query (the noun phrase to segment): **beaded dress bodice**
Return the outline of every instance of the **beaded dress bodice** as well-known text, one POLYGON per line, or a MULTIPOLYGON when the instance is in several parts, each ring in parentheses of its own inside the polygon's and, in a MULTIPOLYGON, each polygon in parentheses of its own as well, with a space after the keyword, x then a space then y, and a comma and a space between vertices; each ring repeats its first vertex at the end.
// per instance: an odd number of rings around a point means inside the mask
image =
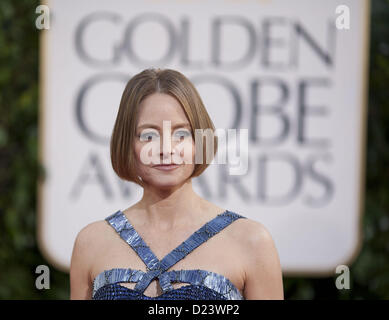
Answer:
POLYGON ((166 271, 200 245, 219 232, 237 219, 245 217, 234 212, 227 210, 212 219, 196 231, 186 240, 160 260, 155 255, 143 240, 121 210, 119 210, 105 219, 128 245, 135 251, 145 264, 147 272, 128 268, 116 268, 104 271, 97 275, 93 282, 92 300, 103 300, 112 299, 117 300, 130 299, 153 300, 221 300, 244 299, 238 289, 223 275, 213 272, 199 269, 187 270, 178 270, 166 271), (160 296, 150 297, 143 293, 153 279, 158 279, 162 292, 160 296), (127 288, 119 283, 136 282, 134 289, 127 288), (171 285, 176 282, 189 283, 176 289, 171 285))

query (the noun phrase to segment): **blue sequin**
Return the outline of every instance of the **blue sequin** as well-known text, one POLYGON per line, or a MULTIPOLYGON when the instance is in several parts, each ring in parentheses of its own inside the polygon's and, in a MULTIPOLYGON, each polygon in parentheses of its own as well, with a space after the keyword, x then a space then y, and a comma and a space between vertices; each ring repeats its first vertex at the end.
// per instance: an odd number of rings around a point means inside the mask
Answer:
POLYGON ((126 268, 116 268, 102 271, 94 280, 92 298, 96 300, 114 299, 171 300, 195 300, 202 299, 223 300, 244 299, 238 289, 223 275, 213 272, 199 269, 189 270, 178 270, 166 271, 200 245, 219 232, 237 219, 246 217, 228 210, 218 215, 195 232, 186 240, 168 254, 160 261, 146 244, 128 220, 122 211, 119 210, 105 219, 139 256, 146 265, 147 272, 126 268), (150 297, 145 295, 144 291, 154 279, 158 279, 162 292, 160 296, 150 297), (118 284, 127 282, 136 283, 134 290, 118 284), (171 285, 176 282, 184 282, 189 284, 176 289, 171 285))

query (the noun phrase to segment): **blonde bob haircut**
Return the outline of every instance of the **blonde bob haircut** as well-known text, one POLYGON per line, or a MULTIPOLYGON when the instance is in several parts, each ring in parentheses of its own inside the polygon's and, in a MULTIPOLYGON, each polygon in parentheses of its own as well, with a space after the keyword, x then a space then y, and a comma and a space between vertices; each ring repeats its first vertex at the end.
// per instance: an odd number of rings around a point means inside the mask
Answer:
MULTIPOLYGON (((196 129, 211 129, 214 134, 215 128, 198 92, 192 83, 184 75, 177 71, 170 69, 160 69, 150 68, 142 71, 131 78, 127 83, 121 98, 119 108, 110 141, 110 148, 111 162, 113 169, 118 176, 122 179, 133 182, 144 187, 144 183, 138 176, 135 165, 136 160, 134 150, 134 145, 140 104, 146 97, 154 93, 161 93, 168 94, 177 99, 181 105, 191 126, 193 140, 196 137, 194 133, 196 129)), ((190 178, 199 176, 208 166, 217 152, 218 142, 216 134, 213 137, 213 152, 209 151, 210 160, 206 162, 207 149, 207 145, 204 141, 205 136, 202 136, 203 156, 203 161, 199 164, 195 163, 194 170, 190 178)), ((196 143, 195 152, 200 151, 201 144, 196 143)))

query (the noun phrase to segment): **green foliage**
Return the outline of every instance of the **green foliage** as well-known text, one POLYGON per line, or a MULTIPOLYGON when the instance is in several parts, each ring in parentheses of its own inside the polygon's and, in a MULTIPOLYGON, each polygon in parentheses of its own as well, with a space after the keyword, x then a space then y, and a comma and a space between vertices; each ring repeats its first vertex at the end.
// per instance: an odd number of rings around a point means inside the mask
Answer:
POLYGON ((0 182, 0 299, 69 299, 69 285, 68 274, 50 268, 51 290, 38 290, 35 286, 36 275, 35 271, 37 266, 43 264, 49 265, 38 249, 36 241, 36 186, 39 169, 38 162, 38 104, 39 32, 35 26, 35 9, 40 3, 39 1, 21 0, 17 1, 0 1, 0 22, 1 26, 0 41, 0 182))
MULTIPOLYGON (((35 268, 42 264, 50 266, 38 249, 36 239, 36 182, 41 169, 38 164, 37 148, 38 144, 38 86, 39 54, 39 31, 35 27, 35 8, 41 3, 36 0, 1 0, 0 5, 0 145, 0 299, 69 299, 69 279, 68 274, 57 271, 54 267, 50 268, 50 290, 38 290, 35 286, 35 268)), ((389 196, 388 192, 389 166, 389 91, 387 87, 389 83, 389 0, 372 0, 370 53, 368 123, 367 129, 365 198, 363 216, 363 247, 355 262, 350 266, 351 290, 338 290, 335 286, 336 275, 326 278, 284 277, 285 299, 389 299, 389 196)))

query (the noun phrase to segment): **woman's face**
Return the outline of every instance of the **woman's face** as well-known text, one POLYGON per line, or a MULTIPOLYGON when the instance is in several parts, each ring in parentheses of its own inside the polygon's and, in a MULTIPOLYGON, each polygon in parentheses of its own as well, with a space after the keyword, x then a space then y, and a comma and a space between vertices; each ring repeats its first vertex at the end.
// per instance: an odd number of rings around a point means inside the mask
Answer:
POLYGON ((147 185, 164 189, 175 187, 181 185, 190 177, 194 170, 194 157, 195 147, 190 124, 179 102, 174 97, 167 94, 155 93, 146 97, 141 103, 136 128, 135 145, 136 167, 137 173, 147 185), (171 168, 164 166, 157 166, 165 164, 177 164, 171 168))

